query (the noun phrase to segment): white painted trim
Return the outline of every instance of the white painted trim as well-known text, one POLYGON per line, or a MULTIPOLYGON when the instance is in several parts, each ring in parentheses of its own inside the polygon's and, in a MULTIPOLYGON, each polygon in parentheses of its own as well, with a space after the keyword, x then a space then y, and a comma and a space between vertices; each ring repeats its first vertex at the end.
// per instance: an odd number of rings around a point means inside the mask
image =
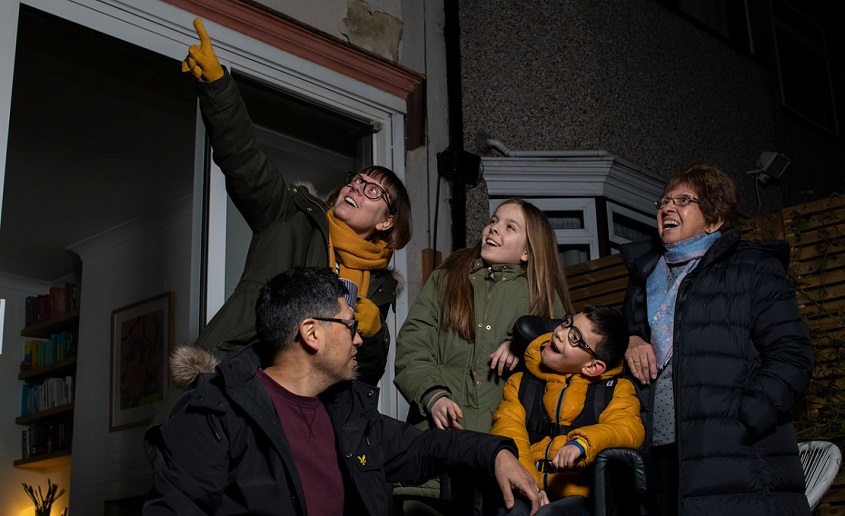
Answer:
MULTIPOLYGON (((575 229, 564 229, 558 228, 554 230, 558 246, 571 245, 588 245, 591 259, 599 258, 599 253, 596 208, 595 198, 525 198, 543 212, 554 211, 578 211, 582 213, 584 227, 575 229)), ((489 202, 491 213, 507 199, 502 198, 496 199, 491 198, 489 202)))
POLYGON ((33 279, 4 273, 0 273, 0 288, 22 292, 32 295, 36 295, 45 292, 52 286, 52 282, 33 279))
POLYGON ((205 322, 208 323, 225 302, 226 250, 227 216, 227 194, 225 188, 225 178, 218 166, 209 160, 211 170, 208 187, 209 192, 208 205, 206 282, 206 305, 205 322))
MULTIPOLYGON (((618 213, 642 223, 655 229, 654 237, 657 235, 657 227, 656 216, 647 216, 641 213, 611 202, 607 202, 606 207, 609 242, 617 244, 624 244, 632 241, 616 234, 615 231, 613 217, 614 213, 618 213)), ((654 207, 651 212, 655 212, 654 207)))
POLYGON ((13 73, 15 61, 16 41, 19 9, 17 2, 0 1, 0 71, 6 71, 0 74, 0 227, 2 227, 2 206, 5 178, 5 168, 7 160, 7 156, 13 81, 13 73))
MULTIPOLYGON (((189 318, 188 331, 188 338, 190 342, 195 341, 199 334, 200 328, 200 310, 201 287, 203 279, 201 275, 201 267, 203 256, 203 233, 204 205, 205 161, 209 161, 205 147, 205 131, 197 101, 197 106, 195 117, 194 168, 192 217, 190 272, 188 314, 189 318)), ((206 314, 201 314, 204 320, 206 314)))
POLYGON ((482 157, 482 165, 490 198, 515 196, 533 199, 539 197, 604 197, 635 209, 647 212, 662 192, 664 183, 651 173, 603 151, 592 151, 576 157, 482 157))
POLYGON ((71 251, 79 255, 83 262, 89 257, 108 249, 138 238, 157 229, 174 224, 181 220, 192 217, 192 196, 188 195, 158 209, 80 241, 67 247, 66 250, 71 251))
POLYGON ((5 330, 5 319, 6 299, 0 298, 0 356, 3 352, 3 337, 5 330))

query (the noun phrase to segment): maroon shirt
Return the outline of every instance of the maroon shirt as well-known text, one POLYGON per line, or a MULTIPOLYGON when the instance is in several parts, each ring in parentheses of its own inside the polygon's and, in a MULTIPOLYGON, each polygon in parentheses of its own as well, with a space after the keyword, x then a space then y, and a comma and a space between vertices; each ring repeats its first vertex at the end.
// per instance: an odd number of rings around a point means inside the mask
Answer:
POLYGON ((316 515, 344 514, 344 484, 338 461, 334 432, 328 412, 318 398, 299 396, 288 391, 269 377, 264 371, 259 369, 256 376, 267 390, 272 400, 290 446, 303 489, 308 513, 316 515))

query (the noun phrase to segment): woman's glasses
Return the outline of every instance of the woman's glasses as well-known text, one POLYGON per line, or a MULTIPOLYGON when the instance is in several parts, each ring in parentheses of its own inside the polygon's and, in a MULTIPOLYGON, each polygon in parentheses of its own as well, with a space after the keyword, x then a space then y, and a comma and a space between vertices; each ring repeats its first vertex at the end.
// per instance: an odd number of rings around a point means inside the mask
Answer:
POLYGON ((383 197, 385 201, 390 207, 390 198, 387 192, 377 183, 365 180, 361 175, 350 172, 348 172, 346 176, 345 183, 348 186, 360 187, 364 195, 371 200, 377 200, 383 197))
POLYGON ((681 207, 687 206, 691 203, 699 203, 699 200, 691 196, 685 195, 673 197, 664 197, 659 200, 654 202, 655 208, 661 209, 670 203, 670 202, 676 206, 681 207))
POLYGON ((588 353, 596 359, 606 363, 606 361, 595 352, 584 340, 582 334, 578 328, 573 325, 573 316, 570 314, 566 314, 561 323, 561 327, 568 329, 568 339, 572 345, 579 346, 586 350, 588 353))

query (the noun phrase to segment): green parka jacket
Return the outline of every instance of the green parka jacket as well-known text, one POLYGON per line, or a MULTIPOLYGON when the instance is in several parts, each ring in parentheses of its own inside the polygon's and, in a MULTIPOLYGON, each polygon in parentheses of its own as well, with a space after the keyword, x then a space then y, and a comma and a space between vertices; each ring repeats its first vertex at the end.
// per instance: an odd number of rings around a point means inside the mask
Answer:
MULTIPOLYGON (((440 269, 434 271, 415 300, 397 337, 394 383, 410 405, 408 421, 423 429, 434 427, 429 418, 426 405, 433 392, 446 388, 450 398, 460 406, 464 417, 460 423, 465 429, 489 433, 492 425, 492 415, 499 405, 508 374, 499 378, 497 371, 490 368, 490 356, 508 338, 516 318, 529 313, 528 283, 520 265, 501 265, 487 266, 478 258, 468 276, 473 288, 476 328, 475 342, 466 342, 455 331, 443 329, 443 294, 447 275, 440 269)), ((436 483, 429 482, 419 490, 412 488, 402 493, 437 496, 440 490, 436 483)), ((558 316, 564 312, 561 302, 556 297, 554 309, 558 316)))
MULTIPOLYGON (((256 141, 254 127, 235 83, 227 71, 222 78, 212 82, 196 82, 196 88, 202 116, 213 150, 213 158, 224 174, 227 193, 253 232, 243 273, 233 293, 201 333, 195 345, 225 356, 243 346, 254 336, 255 306, 261 286, 274 276, 295 266, 328 267, 328 232, 325 203, 311 194, 306 187, 287 184, 282 172, 273 166, 256 141)), ((373 336, 366 337, 358 352, 359 380, 376 385, 385 370, 390 338, 387 327, 382 319, 382 329, 373 336)), ((384 320, 390 306, 395 303, 398 283, 391 270, 371 270, 370 286, 366 296, 379 307, 384 320)))

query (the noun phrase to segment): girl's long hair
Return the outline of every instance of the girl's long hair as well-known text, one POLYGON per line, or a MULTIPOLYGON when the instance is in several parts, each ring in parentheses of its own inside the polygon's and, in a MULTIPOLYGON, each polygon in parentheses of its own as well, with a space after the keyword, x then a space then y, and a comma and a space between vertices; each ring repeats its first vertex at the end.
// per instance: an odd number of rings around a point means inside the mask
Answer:
MULTIPOLYGON (((573 310, 563 268, 558 252, 556 239, 548 219, 535 205, 521 199, 511 198, 502 204, 515 204, 521 207, 525 219, 528 253, 528 261, 524 265, 529 293, 529 314, 549 318, 558 318, 564 315, 554 313, 554 301, 557 294, 566 312, 571 314, 573 310)), ((469 273, 475 260, 480 256, 481 243, 480 239, 476 245, 452 253, 439 268, 445 271, 442 280, 445 284, 443 295, 444 328, 453 330, 462 338, 469 342, 474 342, 475 334, 475 317, 472 286, 469 279, 469 273)))

